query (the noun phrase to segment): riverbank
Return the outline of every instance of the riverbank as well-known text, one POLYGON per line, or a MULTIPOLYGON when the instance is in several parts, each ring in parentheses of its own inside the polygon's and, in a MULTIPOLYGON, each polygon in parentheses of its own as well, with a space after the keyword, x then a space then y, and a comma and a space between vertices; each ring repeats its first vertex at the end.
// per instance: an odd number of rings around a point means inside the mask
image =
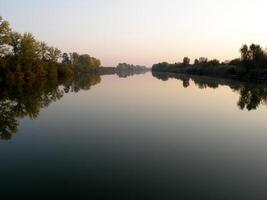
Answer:
MULTIPOLYGON (((165 67, 159 68, 153 66, 152 70, 153 72, 168 73, 183 74, 196 75, 205 76, 218 77, 231 79, 235 79, 243 81, 252 81, 267 82, 267 69, 257 69, 248 71, 247 72, 245 68, 239 66, 229 65, 217 65, 195 66, 197 65, 178 66, 174 64, 175 65, 165 65, 165 67)), ((161 65, 163 64, 159 64, 157 65, 161 65)))
POLYGON ((232 60, 221 62, 218 59, 208 60, 208 58, 202 57, 195 60, 193 64, 190 63, 190 59, 187 57, 184 58, 182 63, 178 63, 170 64, 166 62, 163 62, 153 65, 152 70, 154 72, 166 72, 187 74, 200 75, 212 76, 216 77, 231 78, 242 80, 251 81, 267 81, 267 53, 262 49, 260 45, 251 44, 249 47, 247 45, 243 45, 240 49, 241 56, 232 60))

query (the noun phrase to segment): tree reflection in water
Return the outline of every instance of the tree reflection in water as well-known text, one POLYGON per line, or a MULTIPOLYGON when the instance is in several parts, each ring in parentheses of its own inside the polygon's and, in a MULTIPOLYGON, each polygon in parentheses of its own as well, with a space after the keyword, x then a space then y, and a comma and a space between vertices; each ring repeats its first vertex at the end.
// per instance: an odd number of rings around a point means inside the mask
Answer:
POLYGON ((26 82, 24 81, 19 81, 15 83, 5 83, 0 86, 0 139, 7 140, 11 139, 13 134, 17 132, 19 124, 18 121, 19 118, 28 117, 34 119, 38 116, 42 108, 48 107, 51 103, 56 101, 60 99, 64 96, 64 93, 74 92, 78 92, 81 90, 89 90, 92 86, 97 84, 101 82, 100 74, 80 74, 72 79, 60 80, 31 80, 26 82))
POLYGON ((191 79, 194 83, 196 85, 201 89, 209 88, 213 88, 215 89, 219 87, 220 86, 226 86, 230 87, 233 91, 238 92, 240 96, 237 105, 241 110, 247 109, 248 111, 255 110, 262 104, 267 106, 267 85, 265 84, 253 83, 245 83, 233 80, 227 79, 223 79, 210 77, 196 76, 182 74, 166 73, 157 73, 153 72, 153 76, 163 81, 168 81, 166 80, 175 78, 173 79, 181 80, 183 83, 184 88, 186 88, 190 86, 190 81, 191 79))

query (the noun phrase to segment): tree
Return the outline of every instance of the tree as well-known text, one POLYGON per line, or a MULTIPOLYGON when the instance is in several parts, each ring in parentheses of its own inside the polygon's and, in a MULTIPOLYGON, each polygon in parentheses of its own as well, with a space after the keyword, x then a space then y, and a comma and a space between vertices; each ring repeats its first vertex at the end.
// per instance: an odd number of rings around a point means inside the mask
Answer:
POLYGON ((87 54, 79 55, 79 54, 74 52, 74 53, 71 54, 71 63, 75 66, 78 71, 84 71, 84 72, 92 70, 96 70, 100 67, 101 63, 100 60, 97 59, 87 54))
POLYGON ((229 65, 240 66, 241 64, 241 59, 239 58, 237 58, 232 60, 228 63, 229 65))
POLYGON ((49 47, 47 46, 45 42, 39 42, 38 45, 38 54, 40 59, 43 60, 47 60, 48 58, 48 53, 49 47))
POLYGON ((58 49, 53 47, 49 47, 51 48, 48 48, 48 55, 47 53, 48 60, 55 62, 57 62, 60 57, 61 53, 62 52, 58 49))
POLYGON ((204 57, 200 57, 199 59, 199 63, 204 64, 208 62, 208 58, 204 57))
POLYGON ((22 37, 21 39, 20 48, 18 52, 19 52, 19 55, 22 62, 22 65, 30 65, 34 62, 33 61, 38 59, 39 46, 37 41, 35 40, 34 36, 30 33, 25 33, 22 37))
POLYGON ((212 66, 220 65, 220 61, 216 59, 214 59, 209 61, 208 60, 208 64, 212 66))
POLYGON ((250 60, 249 59, 249 50, 247 45, 243 45, 240 49, 241 56, 241 60, 244 61, 250 60))
POLYGON ((74 65, 78 65, 79 54, 75 52, 71 53, 70 54, 71 63, 74 65))
POLYGON ((101 61, 100 60, 93 57, 90 57, 91 68, 94 69, 96 69, 100 67, 101 63, 101 61))
POLYGON ((71 61, 68 54, 67 53, 63 53, 62 58, 62 63, 65 64, 71 64, 71 61))
POLYGON ((261 45, 257 45, 253 44, 250 47, 250 56, 253 63, 254 67, 263 67, 260 65, 264 64, 262 62, 264 59, 264 52, 260 46, 261 45))
POLYGON ((10 36, 11 28, 9 27, 9 23, 7 21, 3 20, 3 19, 0 15, 0 57, 2 57, 6 54, 8 50, 7 46, 10 42, 10 36))
POLYGON ((190 58, 186 57, 183 59, 183 64, 188 65, 190 64, 190 58))
POLYGON ((247 45, 243 45, 240 50, 241 56, 241 60, 243 65, 246 69, 247 71, 254 67, 258 67, 257 68, 266 66, 263 66, 267 64, 267 56, 260 46, 261 45, 251 44, 249 48, 248 47, 247 45))
POLYGON ((12 32, 10 35, 10 41, 9 45, 11 46, 13 54, 16 56, 18 56, 21 46, 21 42, 22 36, 20 33, 16 32, 12 32))
POLYGON ((55 80, 60 76, 69 77, 79 70, 82 71, 95 70, 101 65, 100 60, 90 56, 88 54, 80 55, 77 53, 73 53, 69 56, 66 52, 61 56, 61 52, 59 49, 52 47, 48 47, 46 43, 36 40, 34 36, 30 33, 26 33, 22 34, 16 32, 12 32, 7 21, 4 21, 0 16, 0 82, 13 82, 24 79, 27 80, 31 79, 35 77, 43 77, 52 78, 55 80), (63 64, 57 63, 61 57, 63 64), (75 69, 73 65, 76 67, 75 69))

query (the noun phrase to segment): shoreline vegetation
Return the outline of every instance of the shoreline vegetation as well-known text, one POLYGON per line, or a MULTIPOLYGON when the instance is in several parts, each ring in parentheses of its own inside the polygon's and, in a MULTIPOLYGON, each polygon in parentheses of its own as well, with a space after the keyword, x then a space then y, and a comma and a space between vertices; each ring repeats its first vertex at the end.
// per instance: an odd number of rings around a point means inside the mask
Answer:
POLYGON ((12 30, 8 22, 6 21, 0 16, 0 85, 15 85, 21 82, 28 82, 34 80, 57 80, 59 83, 75 81, 81 74, 87 73, 103 75, 110 74, 116 74, 120 77, 127 77, 133 75, 142 73, 151 70, 144 66, 132 65, 125 63, 121 63, 116 67, 101 67, 101 61, 98 59, 87 54, 80 55, 76 52, 70 53, 62 52, 57 48, 48 46, 45 42, 41 42, 35 39, 35 37, 30 33, 21 34, 12 30))
POLYGON ((171 64, 164 62, 159 63, 152 66, 152 72, 162 72, 175 73, 197 75, 201 75, 219 77, 235 79, 247 81, 260 81, 267 82, 267 52, 263 50, 261 46, 254 44, 249 45, 243 45, 240 49, 241 57, 229 61, 221 62, 217 59, 209 60, 205 56, 198 59, 195 59, 193 64, 190 64, 190 58, 186 57, 184 58, 182 63, 177 63, 171 64))
POLYGON ((13 31, 10 27, 8 22, 4 20, 0 16, 0 140, 7 140, 11 139, 13 134, 17 132, 19 124, 19 119, 26 117, 33 119, 37 118, 41 110, 47 107, 53 102, 60 100, 66 93, 76 93, 82 90, 90 90, 91 87, 101 82, 101 75, 112 74, 116 74, 120 77, 126 77, 146 72, 148 69, 142 66, 136 66, 123 63, 118 65, 117 68, 109 68, 101 67, 101 63, 99 59, 92 57, 87 54, 80 55, 77 53, 63 53, 57 48, 47 46, 44 42, 37 41, 32 34, 28 33, 21 34, 13 31))
POLYGON ((76 52, 70 53, 63 53, 57 48, 48 46, 45 42, 41 42, 35 39, 35 37, 30 33, 21 34, 12 30, 8 22, 6 21, 0 16, 0 84, 15 84, 22 81, 27 81, 35 79, 39 80, 42 79, 53 80, 72 79, 76 76, 81 73, 94 72, 98 70, 101 64, 99 59, 92 57, 87 54, 80 55, 76 52))
POLYGON ((124 63, 120 63, 116 66, 118 67, 100 67, 99 70, 99 74, 102 75, 111 75, 116 74, 121 78, 125 78, 131 76, 145 73, 151 70, 145 66, 135 65, 124 63))
POLYGON ((44 42, 37 41, 31 33, 21 34, 12 30, 8 22, 4 20, 0 17, 0 140, 7 140, 11 139, 12 135, 17 132, 20 118, 28 117, 34 120, 43 108, 48 107, 51 103, 59 100, 67 93, 76 93, 82 90, 90 90, 91 87, 101 82, 101 75, 116 74, 120 77, 126 77, 143 73, 150 70, 142 66, 136 66, 123 63, 118 65, 117 68, 111 68, 101 67, 101 63, 99 59, 92 57, 87 54, 80 55, 76 52, 72 53, 62 53, 59 49, 49 46, 44 42))

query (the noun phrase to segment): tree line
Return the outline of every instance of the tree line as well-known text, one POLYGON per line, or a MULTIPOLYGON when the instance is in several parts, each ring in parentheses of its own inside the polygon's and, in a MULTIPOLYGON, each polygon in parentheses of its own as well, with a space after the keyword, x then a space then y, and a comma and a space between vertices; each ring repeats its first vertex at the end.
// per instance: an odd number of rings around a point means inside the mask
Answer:
POLYGON ((186 57, 183 60, 183 62, 179 63, 170 64, 166 62, 163 62, 153 65, 152 70, 156 72, 165 72, 184 73, 202 75, 207 75, 225 77, 230 77, 244 79, 256 79, 267 80, 267 53, 260 45, 252 44, 249 46, 244 44, 240 49, 240 58, 238 58, 228 61, 221 62, 217 59, 209 60, 205 56, 195 60, 192 64, 190 58, 186 57))
POLYGON ((4 82, 15 81, 19 79, 27 80, 35 78, 40 78, 59 79, 65 77, 72 77, 76 73, 89 72, 98 70, 101 64, 100 60, 87 54, 81 55, 77 53, 63 53, 57 48, 49 46, 44 42, 39 41, 30 33, 23 33, 23 34, 13 31, 10 27, 9 23, 0 16, 0 82, 4 82))
POLYGON ((167 81, 170 79, 176 79, 182 81, 183 87, 188 88, 193 82, 200 89, 213 88, 217 88, 220 86, 227 86, 239 94, 239 99, 237 103, 237 107, 242 110, 246 110, 250 111, 258 109, 260 105, 267 106, 267 84, 262 84, 251 82, 253 83, 236 81, 236 80, 216 78, 212 77, 205 77, 190 75, 175 73, 170 73, 152 72, 153 76, 163 81, 167 81))

